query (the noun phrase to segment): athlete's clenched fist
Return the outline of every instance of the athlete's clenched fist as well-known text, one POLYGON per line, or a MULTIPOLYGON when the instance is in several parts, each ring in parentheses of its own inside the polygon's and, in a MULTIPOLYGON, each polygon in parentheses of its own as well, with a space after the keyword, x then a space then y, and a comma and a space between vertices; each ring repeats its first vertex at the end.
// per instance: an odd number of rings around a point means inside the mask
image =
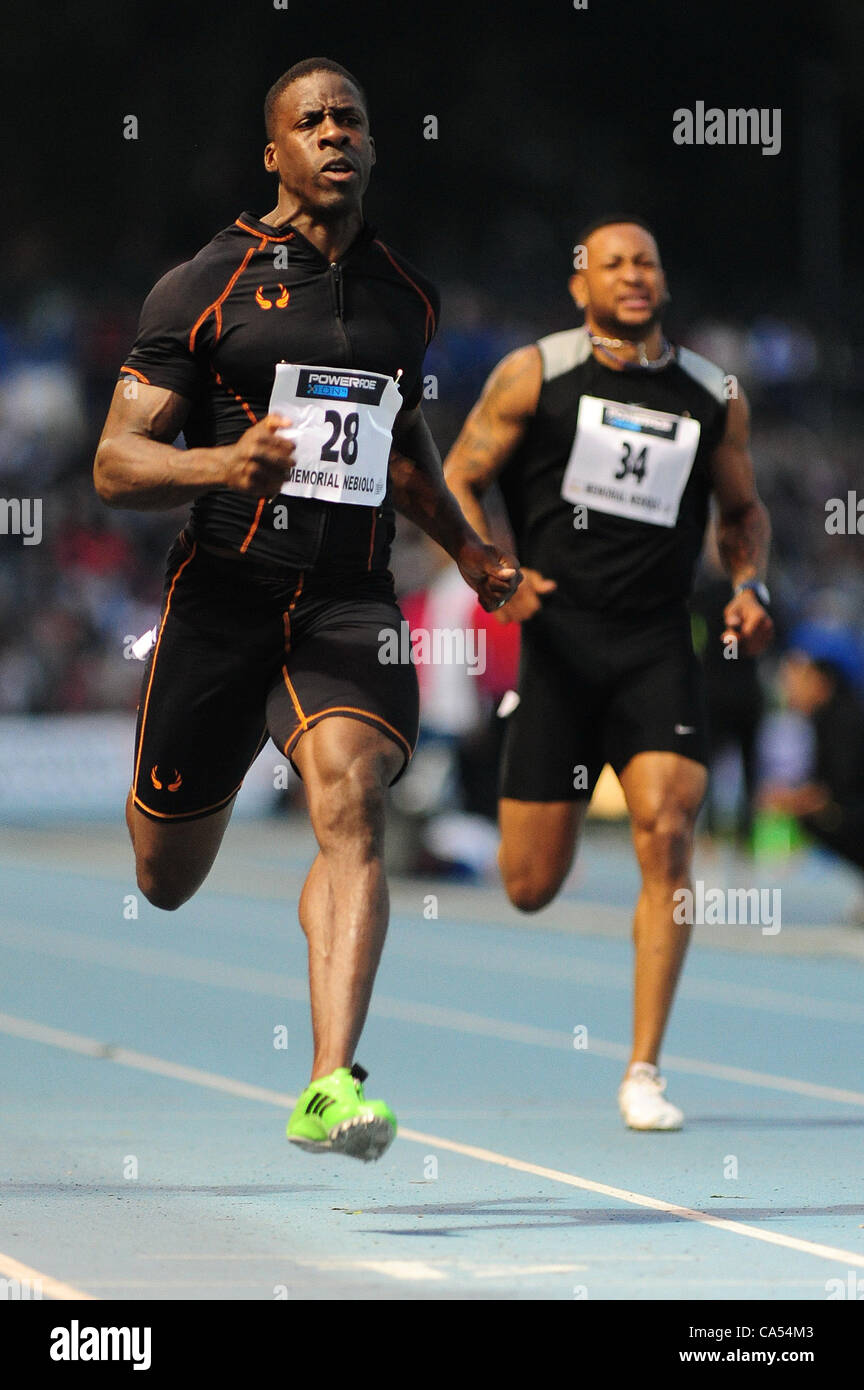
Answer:
POLYGON ((252 426, 233 444, 224 448, 225 468, 223 482, 226 487, 247 494, 270 497, 278 494, 285 479, 294 463, 295 442, 277 435, 278 430, 290 427, 291 422, 288 418, 270 414, 252 426))
POLYGON ((478 542, 466 542, 455 557, 463 578, 477 593, 481 604, 485 611, 492 612, 502 606, 516 591, 523 578, 516 560, 493 545, 478 542))
POLYGON ((774 622, 751 589, 742 589, 727 605, 724 611, 724 624, 723 641, 734 637, 742 643, 742 654, 755 657, 763 653, 770 644, 773 637, 774 622))

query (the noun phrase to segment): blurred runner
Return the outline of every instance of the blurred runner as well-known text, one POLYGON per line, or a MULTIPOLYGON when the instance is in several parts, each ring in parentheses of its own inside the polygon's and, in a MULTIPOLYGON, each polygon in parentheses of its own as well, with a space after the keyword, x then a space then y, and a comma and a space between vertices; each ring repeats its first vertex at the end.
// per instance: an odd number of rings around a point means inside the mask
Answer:
POLYGON ((635 1129, 680 1129, 683 1113, 664 1098, 659 1053, 690 931, 673 921, 673 892, 689 884, 695 818, 705 793, 707 748, 700 666, 693 652, 687 603, 713 494, 716 503, 719 551, 733 588, 725 610, 724 639, 755 655, 769 643, 772 628, 763 581, 770 527, 754 484, 746 400, 729 392, 723 369, 666 339, 660 322, 667 288, 655 237, 641 218, 607 217, 586 228, 579 240, 588 262, 569 279, 570 294, 585 314, 585 326, 553 334, 510 354, 493 371, 446 462, 445 476, 473 526, 486 534, 482 493, 498 479, 526 580, 500 616, 524 624, 518 703, 510 716, 502 768, 500 869, 509 898, 524 911, 536 911, 554 899, 570 869, 592 790, 606 760, 618 773, 626 799, 643 883, 634 919, 635 959, 634 1046, 618 1099, 625 1122, 635 1129))

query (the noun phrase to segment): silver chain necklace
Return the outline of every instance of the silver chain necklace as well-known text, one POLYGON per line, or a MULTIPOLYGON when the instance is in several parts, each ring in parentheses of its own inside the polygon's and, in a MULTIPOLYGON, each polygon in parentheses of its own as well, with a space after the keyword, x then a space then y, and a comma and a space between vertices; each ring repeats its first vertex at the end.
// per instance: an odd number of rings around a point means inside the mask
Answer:
POLYGON ((633 370, 639 368, 655 371, 661 370, 675 357, 675 348, 664 338, 660 356, 656 359, 649 359, 646 354, 646 346, 644 342, 637 344, 639 356, 638 364, 626 359, 619 357, 610 349, 621 348, 626 345, 625 340, 602 337, 597 335, 589 334, 592 346, 597 347, 615 362, 625 369, 633 370))

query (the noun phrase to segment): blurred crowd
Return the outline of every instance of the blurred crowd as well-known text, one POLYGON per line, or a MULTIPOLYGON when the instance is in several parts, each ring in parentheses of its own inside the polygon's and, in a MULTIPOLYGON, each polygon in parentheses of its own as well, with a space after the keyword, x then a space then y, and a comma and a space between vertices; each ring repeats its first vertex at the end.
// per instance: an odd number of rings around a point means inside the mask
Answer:
MULTIPOLYGON (((0 533, 0 715, 135 709, 142 669, 129 653, 132 640, 153 625, 159 609, 163 557, 185 514, 111 512, 96 498, 91 481, 92 456, 120 364, 134 336, 138 305, 121 297, 93 304, 60 287, 48 287, 19 302, 0 323, 0 499, 41 499, 42 541, 27 545, 24 537, 0 533)), ((728 829, 743 845, 752 837, 754 809, 771 801, 780 814, 783 787, 808 784, 819 757, 817 704, 807 704, 784 656, 793 651, 819 663, 826 681, 841 680, 846 705, 864 685, 864 665, 859 658, 864 610, 864 548, 860 536, 828 533, 825 504, 860 487, 859 451, 864 411, 849 404, 842 357, 805 325, 767 316, 749 325, 694 321, 675 336, 722 365, 748 392, 754 416, 753 450, 761 494, 771 513, 774 534, 770 575, 778 637, 775 653, 756 665, 721 660, 718 628, 728 587, 708 547, 694 604, 694 638, 708 665, 718 773, 708 811, 709 830, 728 829)), ((495 767, 502 724, 494 712, 515 678, 519 632, 486 619, 446 558, 403 522, 392 562, 406 614, 414 626, 484 629, 485 672, 472 676, 463 664, 421 671, 424 710, 423 757, 400 793, 405 808, 433 821, 436 805, 463 817, 428 836, 424 851, 431 861, 457 862, 474 835, 478 863, 488 856, 488 828, 494 815, 495 767)), ((429 353, 426 413, 443 453, 447 451, 493 364, 511 348, 574 322, 564 300, 559 323, 541 323, 476 289, 455 283, 442 285, 443 325, 429 353)))

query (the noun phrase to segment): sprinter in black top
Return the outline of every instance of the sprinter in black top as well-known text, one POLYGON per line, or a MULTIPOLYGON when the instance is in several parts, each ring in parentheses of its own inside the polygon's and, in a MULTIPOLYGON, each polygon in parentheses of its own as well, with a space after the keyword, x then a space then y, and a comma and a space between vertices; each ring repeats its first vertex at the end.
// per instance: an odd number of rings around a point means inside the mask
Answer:
POLYGON ((423 357, 439 316, 437 291, 363 220, 362 201, 375 157, 364 93, 350 73, 328 58, 298 63, 273 84, 266 101, 265 167, 279 178, 278 205, 262 219, 245 212, 192 259, 163 277, 144 305, 136 343, 126 359, 96 455, 96 490, 110 506, 157 510, 192 501, 192 516, 169 554, 162 613, 144 675, 127 817, 141 890, 154 905, 174 909, 194 894, 213 864, 244 772, 270 736, 301 774, 319 850, 301 895, 298 915, 308 939, 314 1050, 312 1080, 288 1122, 288 1138, 303 1148, 377 1159, 393 1138, 397 1122, 384 1102, 364 1099, 362 1068, 352 1065, 386 931, 388 907, 382 848, 386 789, 406 767, 417 737, 418 700, 415 668, 380 662, 381 641, 402 623, 387 562, 397 508, 446 549, 488 610, 505 603, 521 580, 515 564, 472 531, 444 483, 439 455, 420 411, 423 357), (182 429, 187 448, 173 446, 182 429))
MULTIPOLYGON (((144 302, 136 341, 120 376, 172 391, 190 403, 182 431, 189 449, 230 445, 267 414, 276 362, 287 361, 360 368, 398 378, 406 412, 420 406, 423 357, 438 324, 438 291, 410 263, 383 242, 372 227, 364 224, 345 252, 333 262, 296 227, 275 228, 246 211, 189 261, 165 274, 144 302)), ((234 549, 255 559, 306 569, 386 571, 394 525, 392 494, 359 515, 354 507, 302 498, 259 499, 227 487, 216 487, 195 497, 187 533, 190 539, 234 549)))
POLYGON ((524 911, 536 911, 556 896, 572 864, 587 806, 604 762, 616 769, 626 798, 643 884, 635 915, 636 974, 633 1054, 618 1096, 625 1122, 635 1129, 677 1129, 684 1117, 665 1097, 656 1064, 690 930, 673 918, 676 889, 688 886, 695 819, 706 789, 706 741, 700 668, 693 651, 686 605, 713 495, 716 504, 719 548, 735 589, 725 612, 727 651, 759 653, 773 631, 762 576, 767 558, 769 522, 755 490, 746 402, 736 383, 716 365, 666 340, 660 323, 667 290, 655 238, 641 219, 611 217, 587 227, 577 247, 585 262, 570 279, 570 294, 586 316, 584 326, 557 333, 513 353, 495 368, 445 464, 447 480, 475 529, 486 531, 482 492, 498 479, 526 580, 498 616, 523 623, 518 699, 511 703, 502 767, 500 868, 510 900, 524 911))
POLYGON ((712 457, 725 432, 727 413, 727 382, 721 369, 682 347, 661 371, 617 369, 596 354, 587 329, 575 328, 539 340, 543 374, 536 408, 517 447, 498 475, 521 562, 555 580, 561 604, 606 615, 649 614, 680 605, 690 595, 695 567, 702 546, 712 486, 712 457), (563 474, 579 425, 580 407, 584 396, 630 407, 618 416, 607 407, 600 431, 608 430, 617 444, 602 478, 584 478, 578 503, 562 497, 563 474), (698 421, 698 440, 679 502, 673 524, 654 522, 659 500, 651 489, 650 469, 655 448, 680 431, 676 417, 698 421), (650 411, 669 418, 652 420, 650 411), (618 511, 603 509, 611 501, 618 511))

